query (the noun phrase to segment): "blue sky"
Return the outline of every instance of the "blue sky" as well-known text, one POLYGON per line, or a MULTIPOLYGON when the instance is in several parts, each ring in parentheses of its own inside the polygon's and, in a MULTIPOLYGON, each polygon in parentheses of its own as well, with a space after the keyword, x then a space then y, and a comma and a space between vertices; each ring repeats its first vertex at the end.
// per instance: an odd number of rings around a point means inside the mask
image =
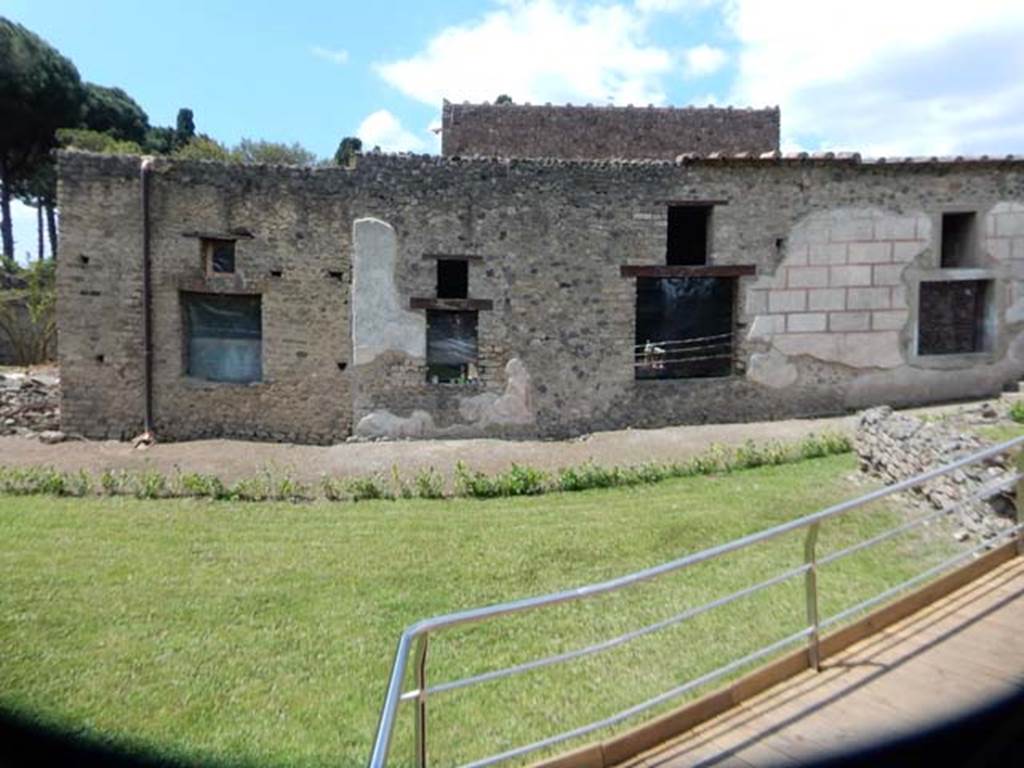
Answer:
MULTIPOLYGON (((179 106, 193 108, 198 129, 229 145, 244 137, 301 143, 323 156, 332 154, 342 136, 355 135, 388 151, 437 152, 438 137, 428 129, 438 121, 441 99, 491 101, 500 93, 535 103, 781 105, 784 148, 857 150, 870 155, 1024 152, 1024 1, 976 0, 972 3, 913 0, 625 0, 602 2, 547 0, 336 2, 313 0, 228 2, 221 0, 144 3, 119 0, 0 0, 0 14, 28 26, 73 60, 85 80, 123 87, 144 107, 154 124, 172 124, 179 106)), ((32 212, 20 208, 15 218, 19 252, 35 249, 32 212)))

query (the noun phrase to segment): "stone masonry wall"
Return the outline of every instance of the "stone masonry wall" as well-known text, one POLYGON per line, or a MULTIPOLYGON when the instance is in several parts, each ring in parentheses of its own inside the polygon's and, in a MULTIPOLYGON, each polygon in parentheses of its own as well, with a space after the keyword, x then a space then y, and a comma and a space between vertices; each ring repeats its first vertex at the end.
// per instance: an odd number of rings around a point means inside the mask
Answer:
POLYGON ((756 154, 775 151, 779 148, 780 113, 777 107, 768 109, 631 107, 564 106, 517 104, 455 104, 444 102, 442 118, 442 155, 513 157, 673 159, 681 153, 744 152, 756 154))
MULTIPOLYGON (((363 423, 362 435, 562 436, 605 429, 833 413, 868 403, 923 401, 994 393, 1024 372, 1020 319, 1008 298, 1021 286, 1015 255, 1018 206, 1024 212, 1024 175, 1021 162, 877 163, 825 158, 618 162, 488 160, 366 155, 353 168, 297 169, 158 160, 153 185, 157 436, 166 439, 220 434, 322 442, 341 439, 363 423), (665 265, 667 200, 714 200, 710 265, 754 264, 757 275, 736 280, 736 375, 710 379, 635 380, 634 371, 636 279, 620 275, 622 265, 665 265), (912 270, 926 270, 937 246, 923 221, 949 206, 972 207, 1002 243, 985 251, 1010 248, 1011 262, 993 262, 1000 299, 996 346, 982 360, 915 360, 908 345, 913 319, 912 270), (390 302, 412 318, 411 298, 435 296, 436 255, 469 255, 469 297, 494 302, 479 314, 479 382, 464 385, 428 383, 420 339, 386 340, 352 326, 353 230, 363 220, 395 250, 390 302), (180 290, 253 290, 263 294, 264 382, 245 386, 197 382, 184 375, 180 290), (250 232, 238 245, 239 279, 219 282, 202 276, 197 240, 184 232, 250 232), (365 341, 372 354, 353 360, 353 333, 365 341), (852 334, 871 334, 859 348, 852 334)), ((133 434, 141 420, 141 339, 138 159, 61 155, 62 226, 68 246, 59 268, 61 352, 69 430, 92 436, 133 434)))

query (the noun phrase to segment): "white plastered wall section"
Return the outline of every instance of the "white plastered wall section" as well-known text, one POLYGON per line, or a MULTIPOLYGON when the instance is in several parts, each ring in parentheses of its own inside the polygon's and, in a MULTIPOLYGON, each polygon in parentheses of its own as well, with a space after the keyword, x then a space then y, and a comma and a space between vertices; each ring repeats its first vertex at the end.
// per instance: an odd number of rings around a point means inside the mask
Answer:
MULTIPOLYGON (((761 277, 747 288, 746 310, 751 319, 748 339, 768 343, 768 351, 753 353, 748 368, 749 378, 773 389, 791 386, 800 379, 795 359, 802 356, 872 372, 886 371, 906 366, 911 355, 914 299, 908 275, 928 248, 936 248, 933 216, 923 211, 897 214, 874 208, 844 208, 810 214, 790 231, 786 252, 774 275, 761 277)), ((998 271, 1009 280, 1009 299, 1000 328, 1024 321, 1024 204, 1003 201, 984 213, 979 241, 983 260, 1003 268, 998 271)), ((1017 354, 1011 339, 1003 339, 1002 348, 1017 354)))
MULTIPOLYGON (((426 358, 426 319, 424 313, 405 309, 408 298, 403 299, 397 285, 398 242, 393 226, 381 220, 367 217, 356 220, 353 225, 352 284, 352 322, 353 362, 356 366, 368 364, 384 353, 398 352, 421 361, 426 358)), ((527 425, 536 422, 532 405, 529 373, 520 359, 512 358, 505 367, 506 385, 503 394, 483 393, 459 398, 459 412, 466 422, 445 427, 436 426, 433 414, 415 409, 408 415, 396 415, 385 409, 376 410, 362 417, 355 426, 356 435, 367 437, 387 437, 391 438, 476 435, 493 426, 527 425)))

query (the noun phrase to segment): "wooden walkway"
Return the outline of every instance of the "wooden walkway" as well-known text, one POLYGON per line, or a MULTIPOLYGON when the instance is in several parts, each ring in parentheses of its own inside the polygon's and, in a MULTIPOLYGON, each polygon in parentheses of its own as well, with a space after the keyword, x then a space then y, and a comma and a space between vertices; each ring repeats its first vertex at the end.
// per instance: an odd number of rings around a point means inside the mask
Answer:
POLYGON ((919 730, 1024 688, 1024 558, 1017 557, 928 607, 827 659, 818 673, 809 670, 767 690, 710 721, 623 764, 635 768, 680 768, 684 766, 726 766, 733 768, 766 765, 792 764, 819 759, 919 730))

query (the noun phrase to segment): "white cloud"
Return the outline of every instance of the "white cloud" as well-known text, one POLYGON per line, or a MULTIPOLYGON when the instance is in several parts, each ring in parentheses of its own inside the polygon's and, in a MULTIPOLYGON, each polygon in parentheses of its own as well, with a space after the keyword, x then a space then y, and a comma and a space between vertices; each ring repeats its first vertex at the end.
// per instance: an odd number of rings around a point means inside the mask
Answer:
POLYGON ((788 145, 856 149, 869 154, 934 154, 1019 150, 1024 144, 1024 89, 1018 74, 1024 70, 1024 4, 1016 0, 979 0, 973 3, 941 3, 918 0, 865 0, 855 3, 814 0, 731 0, 724 5, 723 13, 739 44, 738 75, 731 98, 738 105, 781 105, 783 140, 788 145))
POLYGON ((427 145, 425 139, 403 128, 398 118, 387 110, 381 109, 370 114, 361 122, 355 134, 362 140, 365 152, 378 145, 384 152, 400 152, 404 151, 417 152, 423 152, 427 145))
POLYGON ((714 4, 720 0, 636 0, 635 5, 638 10, 645 13, 660 13, 696 10, 702 9, 714 4))
POLYGON ((632 7, 608 5, 583 8, 550 0, 511 0, 500 7, 468 23, 443 29, 428 42, 424 50, 409 58, 380 64, 375 68, 385 80, 405 94, 427 104, 439 106, 443 97, 455 101, 490 101, 507 92, 516 102, 589 102, 625 104, 664 103, 666 96, 658 80, 672 69, 672 59, 667 51, 644 41, 646 19, 632 7))
POLYGON ((313 46, 309 49, 313 56, 339 65, 347 63, 349 56, 348 51, 343 49, 331 49, 319 46, 313 46))
POLYGON ((721 69, 729 58, 724 50, 704 44, 686 50, 684 56, 685 72, 688 77, 696 78, 710 75, 721 69))

